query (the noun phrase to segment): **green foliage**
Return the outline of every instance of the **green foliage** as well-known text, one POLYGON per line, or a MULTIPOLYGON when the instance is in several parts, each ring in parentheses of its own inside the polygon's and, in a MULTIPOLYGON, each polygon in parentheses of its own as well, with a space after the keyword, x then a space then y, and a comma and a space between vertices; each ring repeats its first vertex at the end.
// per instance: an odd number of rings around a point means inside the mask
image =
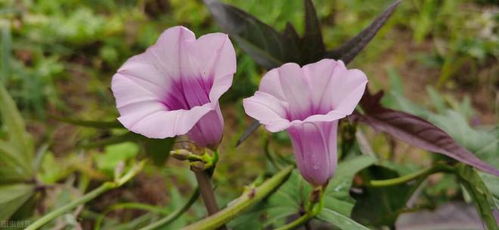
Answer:
MULTIPOLYGON (((86 0, 6 1, 0 2, 0 111, 1 115, 0 144, 0 220, 23 220, 30 217, 34 210, 55 210, 81 197, 121 168, 121 162, 126 170, 138 158, 146 156, 158 167, 147 166, 146 175, 115 193, 105 194, 81 207, 83 211, 68 212, 55 222, 60 228, 78 228, 83 221, 84 228, 102 215, 102 229, 138 229, 180 209, 187 201, 186 193, 193 179, 185 165, 174 162, 164 166, 175 139, 149 139, 127 131, 116 121, 102 122, 116 118, 113 99, 108 90, 110 78, 124 61, 154 43, 163 30, 174 25, 185 25, 199 35, 220 30, 202 1, 184 0, 150 0, 138 1, 86 0), (82 129, 45 119, 47 114, 63 117, 56 120, 87 128, 82 129), (146 213, 124 209, 157 206, 156 212, 146 213), (163 198, 162 181, 167 181, 167 195, 163 198), (28 119, 29 133, 19 110, 28 119), (151 175, 156 179, 152 182, 144 179, 151 175), (38 190, 46 195, 39 201, 38 190), (90 120, 79 120, 75 117, 83 117, 90 120), (116 208, 107 216, 110 207, 116 208), (35 152, 35 145, 43 146, 35 152), (121 199, 113 200, 117 193, 121 199)), ((448 133, 455 141, 484 161, 499 168, 497 128, 471 125, 470 121, 476 114, 468 97, 458 98, 440 92, 444 88, 467 94, 470 87, 492 87, 495 82, 493 64, 498 57, 496 8, 483 1, 440 1, 434 0, 404 1, 390 19, 384 24, 394 7, 380 13, 392 0, 364 1, 360 0, 344 1, 318 0, 308 1, 228 0, 223 2, 236 6, 250 14, 235 10, 230 16, 240 19, 231 29, 240 33, 233 37, 238 53, 238 68, 232 88, 222 99, 227 132, 222 148, 220 166, 227 168, 215 178, 216 191, 223 204, 242 189, 237 185, 245 184, 258 166, 247 167, 247 162, 265 159, 253 144, 234 150, 229 140, 235 140, 234 130, 241 130, 246 117, 231 114, 240 99, 251 95, 256 89, 263 71, 259 66, 269 68, 287 61, 309 63, 321 57, 326 47, 340 47, 332 57, 351 60, 378 31, 378 37, 352 64, 368 73, 371 88, 381 81, 378 69, 386 66, 391 90, 383 99, 383 105, 422 117, 448 133), (428 104, 416 104, 403 95, 424 97, 423 92, 404 91, 404 85, 417 84, 422 78, 399 77, 409 72, 439 77, 428 81, 438 83, 438 88, 427 87, 428 104), (405 52, 403 58, 389 56, 401 49, 405 52), (241 27, 253 28, 253 32, 239 31, 241 27), (402 62, 409 70, 398 71, 402 62), (381 15, 375 23, 370 24, 377 15, 381 15), (355 37, 364 27, 369 29, 355 37), (236 182, 228 187, 225 181, 236 182), (339 50, 350 56, 338 55, 339 50), (259 55, 267 51, 273 55, 259 55)), ((355 139, 352 150, 342 154, 342 159, 324 197, 324 209, 310 224, 332 225, 341 229, 367 229, 361 223, 367 226, 392 226, 400 213, 406 211, 406 201, 420 181, 386 188, 373 188, 366 185, 370 179, 392 178, 413 172, 420 162, 406 164, 397 159, 399 148, 390 161, 378 162, 374 157, 359 155, 355 139)), ((462 200, 461 191, 468 196, 493 230, 491 209, 499 207, 499 183, 496 176, 476 171, 467 166, 457 165, 455 174, 448 174, 423 185, 418 205, 432 207, 453 200, 462 200)), ((279 227, 302 214, 311 188, 295 171, 281 189, 248 212, 228 224, 235 229, 260 229, 266 227, 279 227)), ((191 209, 161 229, 177 229, 205 216, 201 202, 196 202, 191 209)), ((278 152, 289 152, 289 139, 283 132, 273 135, 278 152)), ((375 142, 383 135, 376 135, 370 142, 380 149, 389 149, 391 144, 375 142)), ((285 156, 279 163, 288 164, 291 157, 285 156)), ((47 212, 35 214, 34 221, 47 212)), ((433 156, 432 161, 442 160, 433 156)))
MULTIPOLYGON (((400 185, 384 187, 366 187, 358 194, 354 194, 354 197, 357 202, 352 213, 352 218, 361 223, 367 225, 380 227, 381 226, 393 226, 398 216, 405 207, 407 202, 420 183, 422 181, 418 181, 410 185, 400 185), (376 207, 376 211, 372 211, 372 207, 376 207)), ((388 168, 380 166, 373 166, 360 173, 365 181, 374 180, 394 178, 400 176, 397 172, 388 168)))
MULTIPOLYGON (((274 227, 283 225, 291 217, 302 214, 304 206, 313 188, 295 171, 281 188, 266 200, 260 204, 231 222, 229 225, 235 229, 247 229, 248 226, 258 229, 265 228, 272 226, 274 227)), ((362 155, 344 161, 339 164, 335 175, 330 182, 324 194, 324 207, 334 212, 336 218, 342 218, 345 222, 350 214, 355 202, 350 196, 349 192, 354 176, 361 170, 375 163, 376 159, 370 156, 362 155)))
POLYGON ((25 130, 24 120, 19 113, 14 102, 7 92, 2 83, 0 83, 0 107, 1 123, 7 135, 5 140, 0 140, 0 205, 2 208, 0 212, 0 221, 6 221, 20 208, 30 199, 35 192, 35 186, 32 184, 26 184, 34 175, 33 163, 34 149, 31 137, 25 130))
POLYGON ((494 202, 493 197, 491 193, 485 185, 481 178, 476 171, 472 168, 461 164, 458 166, 456 171, 460 181, 464 186, 471 196, 474 202, 477 207, 478 212, 484 222, 485 222, 488 229, 499 229, 494 214, 494 210, 499 208, 494 202))
POLYGON ((329 223, 334 225, 344 230, 367 230, 370 229, 358 223, 351 219, 346 216, 332 210, 325 208, 318 214, 318 218, 329 223))
POLYGON ((430 87, 427 91, 431 99, 431 106, 438 112, 435 113, 410 101, 397 91, 392 91, 384 98, 384 104, 391 107, 415 114, 428 120, 440 128, 444 130, 456 140, 460 144, 472 152, 483 160, 493 165, 499 165, 497 157, 494 157, 499 146, 499 141, 497 138, 497 127, 493 130, 489 130, 482 128, 471 127, 468 121, 474 112, 470 107, 469 100, 464 100, 460 103, 454 103, 454 99, 444 97, 430 87))
POLYGON ((0 209, 0 221, 5 221, 9 219, 34 193, 34 186, 32 185, 23 184, 19 183, 20 184, 0 185, 0 205, 3 209, 0 209))
POLYGON ((113 175, 114 172, 119 163, 125 163, 127 160, 132 159, 137 155, 139 151, 139 147, 135 143, 127 142, 111 145, 107 145, 105 148, 104 154, 98 155, 95 158, 97 165, 98 169, 103 171, 109 174, 109 175, 113 175))

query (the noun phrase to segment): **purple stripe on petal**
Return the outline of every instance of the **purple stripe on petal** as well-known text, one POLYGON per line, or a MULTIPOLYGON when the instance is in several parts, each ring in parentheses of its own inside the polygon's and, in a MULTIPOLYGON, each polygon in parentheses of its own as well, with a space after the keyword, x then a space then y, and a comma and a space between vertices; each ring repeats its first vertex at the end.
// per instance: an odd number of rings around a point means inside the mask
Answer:
POLYGON ((186 77, 182 77, 178 80, 174 81, 171 87, 168 91, 168 95, 161 101, 166 105, 169 110, 174 110, 183 109, 187 110, 191 109, 196 106, 200 106, 210 102, 209 97, 209 92, 211 89, 213 83, 211 79, 201 78, 202 77, 194 78, 186 77))
POLYGON ((295 156, 300 172, 307 181, 314 185, 325 185, 333 173, 336 167, 336 145, 338 120, 352 113, 364 92, 367 82, 365 74, 358 70, 348 70, 343 62, 330 59, 326 59, 310 64, 300 68, 297 64, 287 63, 268 72, 262 79, 258 90, 253 97, 245 99, 243 103, 247 114, 256 119, 269 131, 274 132, 286 129, 291 137, 295 156))
POLYGON ((196 144, 213 148, 220 142, 222 136, 223 120, 218 103, 219 97, 228 90, 232 83, 232 78, 236 68, 236 61, 235 52, 227 35, 219 33, 208 34, 196 40, 194 33, 182 26, 177 26, 164 31, 156 43, 144 52, 129 59, 112 78, 112 89, 120 115, 119 120, 127 129, 150 138, 165 138, 188 133, 196 144))
POLYGON ((337 157, 336 141, 337 137, 336 133, 337 129, 338 121, 333 122, 320 122, 314 123, 310 122, 306 122, 292 126, 287 130, 291 138, 295 156, 299 170, 303 177, 310 183, 314 185, 325 185, 333 173, 336 167, 337 157))

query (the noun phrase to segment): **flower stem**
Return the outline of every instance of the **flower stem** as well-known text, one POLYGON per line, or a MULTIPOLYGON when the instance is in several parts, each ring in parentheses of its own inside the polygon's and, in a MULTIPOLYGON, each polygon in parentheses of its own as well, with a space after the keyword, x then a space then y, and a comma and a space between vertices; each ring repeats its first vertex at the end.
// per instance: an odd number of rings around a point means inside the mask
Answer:
POLYGON ((288 166, 279 172, 269 179, 268 179, 259 186, 257 187, 251 187, 246 191, 238 198, 232 202, 229 206, 213 215, 192 224, 182 229, 186 230, 192 230, 215 229, 222 226, 227 222, 231 220, 245 210, 263 199, 276 190, 279 186, 283 184, 291 173, 294 167, 292 166, 288 166))
POLYGON ((309 199, 306 205, 306 211, 303 215, 291 222, 287 224, 276 229, 277 230, 289 230, 297 228, 297 227, 308 223, 309 220, 314 217, 320 213, 323 207, 323 202, 324 202, 323 198, 324 192, 326 188, 325 186, 321 186, 314 188, 314 189, 310 194, 309 199))
POLYGON ((107 191, 121 186, 136 175, 144 166, 145 162, 143 161, 136 165, 126 174, 122 177, 112 182, 106 182, 97 188, 90 192, 86 194, 80 198, 49 213, 37 220, 27 227, 26 230, 34 230, 39 228, 43 226, 52 220, 66 213, 80 205, 92 200, 107 191))
POLYGON ((152 230, 157 229, 170 223, 176 219, 184 213, 192 206, 199 196, 199 190, 197 187, 195 191, 191 196, 191 197, 187 203, 180 209, 179 209, 167 216, 155 222, 140 229, 141 230, 152 230))
MULTIPOLYGON (((201 161, 193 161, 188 158, 191 163, 191 169, 194 173, 197 181, 202 199, 208 213, 208 217, 218 212, 219 210, 218 206, 211 181, 211 176, 212 176, 218 160, 218 153, 215 149, 212 156, 205 152, 201 155, 193 154, 198 156, 201 161)), ((225 226, 220 226, 220 229, 226 229, 225 226)))
POLYGON ((449 172, 453 170, 450 166, 441 164, 437 165, 435 165, 431 167, 412 173, 399 177, 390 179, 380 180, 372 180, 369 182, 369 186, 375 187, 379 187, 392 186, 406 183, 414 180, 419 178, 423 178, 435 173, 442 172, 449 172))
POLYGON ((219 210, 213 190, 213 189, 210 178, 207 171, 203 170, 204 171, 194 171, 203 201, 207 210, 209 215, 211 215, 215 214, 219 210))

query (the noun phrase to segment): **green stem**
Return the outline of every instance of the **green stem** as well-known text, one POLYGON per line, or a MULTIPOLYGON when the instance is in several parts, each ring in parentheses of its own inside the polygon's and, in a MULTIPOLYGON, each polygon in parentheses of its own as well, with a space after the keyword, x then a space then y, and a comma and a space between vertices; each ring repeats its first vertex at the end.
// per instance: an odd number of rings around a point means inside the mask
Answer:
POLYGON ((52 220, 60 216, 85 203, 94 199, 103 193, 109 190, 119 187, 125 183, 138 173, 142 168, 145 162, 142 162, 132 168, 127 174, 113 182, 106 182, 97 188, 78 199, 69 203, 69 204, 63 206, 47 214, 34 222, 25 229, 27 230, 34 230, 39 228, 46 224, 52 220))
POLYGON ((160 216, 165 216, 170 214, 168 211, 163 208, 147 204, 141 203, 119 203, 114 205, 113 205, 107 209, 100 215, 97 217, 95 222, 94 229, 97 230, 101 229, 102 224, 105 219, 107 214, 115 210, 130 209, 134 209, 148 211, 146 212, 162 215, 160 216))
POLYGON ((473 200, 478 213, 483 221, 486 225, 488 230, 499 230, 494 213, 494 211, 491 205, 494 203, 494 199, 492 193, 490 192, 477 172, 470 166, 461 163, 457 165, 455 173, 458 178, 460 183, 462 184, 473 200))
POLYGON ((285 225, 275 229, 276 230, 289 230, 294 229, 304 224, 314 216, 309 213, 308 212, 306 213, 295 220, 285 225))
POLYGON ((289 230, 297 228, 297 227, 307 223, 310 219, 314 217, 320 213, 323 207, 324 201, 323 197, 326 187, 324 186, 320 186, 315 188, 314 189, 310 194, 306 205, 306 212, 301 216, 295 220, 287 224, 276 229, 277 230, 289 230))
POLYGON ((442 172, 448 172, 452 170, 449 166, 445 165, 436 165, 429 168, 428 168, 396 178, 381 180, 371 180, 369 183, 370 186, 375 187, 379 187, 392 186, 406 183, 414 180, 420 178, 424 177, 423 178, 435 173, 442 172))
POLYGON ((227 222, 231 220, 248 208, 265 198, 286 181, 286 180, 291 173, 294 167, 288 166, 276 174, 271 178, 262 183, 261 185, 255 188, 251 188, 246 191, 238 198, 232 202, 229 206, 213 215, 206 218, 190 225, 182 229, 185 230, 192 230, 215 229, 222 226, 227 222))
POLYGON ((195 191, 191 196, 191 197, 187 203, 180 209, 179 209, 167 216, 151 224, 140 229, 141 230, 150 230, 157 229, 166 225, 170 223, 175 220, 184 213, 192 206, 199 196, 199 190, 197 187, 195 191))

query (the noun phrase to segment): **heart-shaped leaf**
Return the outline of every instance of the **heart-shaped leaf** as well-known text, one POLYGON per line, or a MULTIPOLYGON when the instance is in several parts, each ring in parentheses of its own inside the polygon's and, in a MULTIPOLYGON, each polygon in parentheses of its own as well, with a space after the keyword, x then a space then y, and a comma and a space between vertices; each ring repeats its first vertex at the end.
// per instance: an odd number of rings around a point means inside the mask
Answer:
POLYGON ((346 216, 327 208, 324 208, 318 215, 317 217, 322 220, 332 224, 344 230, 368 230, 370 229, 360 224, 346 216))
MULTIPOLYGON (((273 226, 279 226, 285 224, 291 218, 300 214, 312 188, 299 174, 295 169, 283 186, 265 201, 264 201, 233 221, 230 226, 235 229, 247 229, 249 224, 252 228, 261 229, 273 226)), ((360 155, 341 162, 338 166, 335 175, 331 180, 324 194, 324 207, 342 216, 348 217, 353 209, 355 200, 350 195, 350 190, 354 176, 360 171, 376 162, 376 158, 365 155, 360 155)))
POLYGON ((333 50, 326 53, 325 57, 329 58, 338 59, 342 60, 344 63, 348 63, 352 61, 357 55, 374 37, 387 20, 392 14, 397 7, 401 2, 401 0, 398 0, 394 2, 386 9, 366 28, 353 38, 345 43, 339 47, 333 50))
POLYGON ((347 201, 350 203, 356 202, 351 198, 350 193, 350 189, 353 183, 353 179, 358 172, 374 164, 378 160, 371 156, 365 155, 361 155, 354 158, 343 161, 339 164, 337 168, 334 176, 331 180, 325 192, 325 206, 344 215, 350 216, 352 206, 348 209, 344 210, 338 209, 334 203, 329 200, 333 198, 333 199, 341 201, 347 201))
MULTIPOLYGON (((362 224, 374 226, 390 226, 394 224, 401 210, 405 207, 407 202, 422 180, 421 180, 409 185, 408 184, 383 187, 365 187, 359 192, 351 194, 357 202, 352 212, 352 218, 362 224)), ((398 172, 382 166, 375 165, 363 170, 360 174, 363 180, 368 181, 395 178, 399 176, 398 172)))

